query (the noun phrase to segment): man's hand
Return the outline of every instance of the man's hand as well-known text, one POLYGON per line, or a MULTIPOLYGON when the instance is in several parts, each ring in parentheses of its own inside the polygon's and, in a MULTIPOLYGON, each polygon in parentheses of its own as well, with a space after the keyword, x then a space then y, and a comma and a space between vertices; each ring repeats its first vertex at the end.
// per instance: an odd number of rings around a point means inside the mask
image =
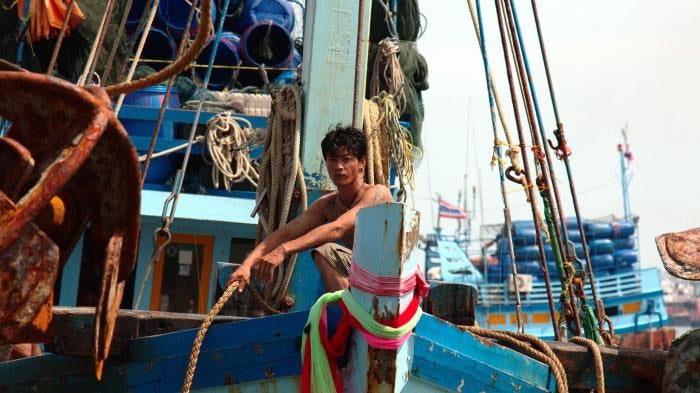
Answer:
POLYGON ((247 265, 242 265, 232 273, 229 278, 227 282, 227 287, 231 285, 232 283, 237 282, 239 283, 238 291, 241 293, 250 280, 250 269, 247 265))
POLYGON ((280 245, 273 250, 262 257, 256 265, 255 274, 257 279, 262 280, 271 283, 275 269, 284 261, 287 256, 284 246, 280 245))

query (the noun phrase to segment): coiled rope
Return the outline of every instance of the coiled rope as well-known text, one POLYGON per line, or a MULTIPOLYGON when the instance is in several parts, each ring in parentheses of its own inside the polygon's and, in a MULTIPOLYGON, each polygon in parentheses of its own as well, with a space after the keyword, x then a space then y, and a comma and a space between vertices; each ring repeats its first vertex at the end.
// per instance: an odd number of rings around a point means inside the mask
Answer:
MULTIPOLYGON (((292 202, 296 188, 299 194, 301 212, 307 208, 307 194, 300 159, 302 109, 301 90, 298 85, 287 85, 275 94, 265 146, 265 152, 260 166, 256 199, 258 206, 257 212, 259 217, 257 236, 258 242, 289 221, 292 202)), ((266 289, 264 296, 261 296, 255 285, 248 286, 249 292, 267 313, 276 314, 286 294, 297 257, 296 253, 290 257, 288 261, 276 268, 274 281, 266 289)))
POLYGON ((559 359, 544 341, 534 336, 522 333, 489 329, 473 326, 460 326, 460 328, 477 336, 494 339, 514 349, 521 351, 527 355, 549 366, 554 376, 558 393, 568 393, 568 385, 565 370, 559 359))
POLYGON ((217 189, 222 178, 224 188, 228 191, 233 183, 237 183, 246 180, 256 187, 259 175, 248 154, 248 148, 254 135, 251 125, 247 120, 235 117, 231 111, 220 113, 211 118, 207 123, 206 145, 209 158, 202 151, 202 156, 205 162, 212 164, 212 170, 211 174, 213 184, 217 189), (240 127, 239 120, 248 124, 245 128, 240 127))

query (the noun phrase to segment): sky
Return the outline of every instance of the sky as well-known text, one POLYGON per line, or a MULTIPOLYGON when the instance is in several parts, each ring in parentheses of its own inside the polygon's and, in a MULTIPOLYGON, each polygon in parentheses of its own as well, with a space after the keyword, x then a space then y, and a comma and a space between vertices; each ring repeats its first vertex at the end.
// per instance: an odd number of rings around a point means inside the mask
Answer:
MULTIPOLYGON (((700 112, 700 0, 666 1, 630 0, 577 2, 539 0, 538 9, 560 113, 572 151, 571 164, 583 217, 623 216, 619 158, 616 145, 622 141, 621 128, 628 125, 628 139, 634 158, 629 189, 632 212, 639 216, 639 237, 642 267, 662 266, 653 239, 658 235, 700 226, 700 184, 697 167, 700 135, 697 117, 700 112)), ((483 197, 483 222, 494 225, 503 221, 502 204, 497 171, 490 168, 493 139, 482 59, 465 0, 420 1, 421 11, 428 21, 424 35, 418 41, 419 50, 428 59, 430 89, 423 95, 426 114, 423 129, 424 158, 416 171, 416 190, 410 200, 422 214, 421 233, 429 233, 434 224, 436 204, 431 202, 437 192, 455 203, 466 172, 469 189, 481 179, 480 193, 483 197)), ((530 1, 516 0, 516 4, 547 132, 551 138, 555 123, 538 45, 530 1)), ((489 59, 503 103, 510 108, 509 94, 494 5, 490 0, 482 3, 484 30, 489 59)), ((511 182, 508 195, 514 220, 532 218, 522 192, 511 182)), ((567 216, 573 214, 564 165, 556 162, 555 168, 567 216)), ((473 225, 477 228, 482 222, 478 199, 473 225)), ((516 131, 512 114, 508 124, 516 131)))

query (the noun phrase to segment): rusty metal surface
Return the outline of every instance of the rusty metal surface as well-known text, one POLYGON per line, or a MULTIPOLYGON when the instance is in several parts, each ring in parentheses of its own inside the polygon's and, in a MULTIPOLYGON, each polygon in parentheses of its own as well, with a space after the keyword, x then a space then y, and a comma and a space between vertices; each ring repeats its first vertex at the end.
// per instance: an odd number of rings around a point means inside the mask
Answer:
POLYGON ((697 392, 700 388, 700 329, 695 329, 683 335, 674 341, 671 346, 665 368, 663 379, 663 393, 697 392))
POLYGON ((125 131, 114 115, 106 94, 98 87, 84 89, 54 78, 23 72, 0 72, 0 115, 13 123, 0 148, 0 167, 4 172, 10 163, 25 162, 23 170, 16 170, 0 183, 0 260, 0 342, 19 342, 43 338, 51 315, 51 294, 59 270, 89 223, 85 245, 94 261, 101 264, 102 276, 94 330, 93 353, 98 379, 101 375, 102 365, 108 354, 117 313, 123 295, 124 281, 133 269, 136 259, 139 224, 139 168, 135 151, 125 131), (20 276, 30 278, 21 283, 17 280, 20 276), (13 197, 7 198, 5 190, 13 197))

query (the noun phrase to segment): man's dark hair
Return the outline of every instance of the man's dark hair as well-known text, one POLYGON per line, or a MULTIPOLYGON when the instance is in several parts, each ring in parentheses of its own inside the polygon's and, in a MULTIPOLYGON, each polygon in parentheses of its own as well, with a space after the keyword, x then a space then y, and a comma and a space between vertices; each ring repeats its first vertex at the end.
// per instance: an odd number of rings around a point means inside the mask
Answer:
POLYGON ((322 153, 325 160, 330 153, 336 154, 341 148, 345 148, 359 159, 365 157, 367 153, 367 145, 364 133, 360 130, 351 126, 344 126, 339 124, 328 132, 321 143, 322 153))

